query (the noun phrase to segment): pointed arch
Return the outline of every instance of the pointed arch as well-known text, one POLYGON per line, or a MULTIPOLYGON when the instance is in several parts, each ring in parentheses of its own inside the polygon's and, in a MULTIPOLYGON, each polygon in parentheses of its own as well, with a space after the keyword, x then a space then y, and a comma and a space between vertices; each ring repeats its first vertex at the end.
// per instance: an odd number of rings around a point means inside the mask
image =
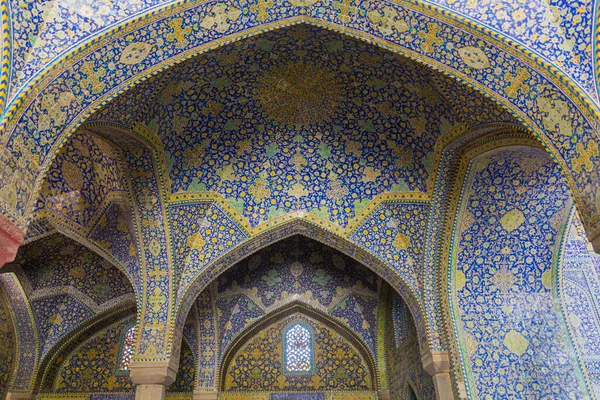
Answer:
POLYGON ((534 132, 559 162, 573 192, 577 194, 578 205, 591 237, 600 232, 600 206, 596 201, 597 187, 590 187, 590 182, 596 182, 600 164, 595 130, 599 113, 597 108, 566 76, 511 41, 497 35, 489 35, 489 30, 444 9, 422 2, 402 1, 382 4, 371 10, 344 15, 330 2, 293 3, 291 8, 274 5, 257 15, 258 9, 249 11, 252 16, 240 23, 241 5, 235 3, 225 7, 209 3, 191 5, 183 2, 151 12, 106 33, 102 40, 96 40, 66 56, 49 70, 44 80, 36 80, 39 91, 25 90, 20 98, 7 111, 3 126, 8 151, 3 162, 11 161, 17 153, 21 156, 15 175, 21 175, 18 182, 6 175, 0 176, 0 181, 6 188, 0 210, 23 229, 30 215, 32 199, 40 186, 38 176, 46 170, 52 158, 68 136, 95 110, 117 95, 156 74, 184 60, 227 43, 269 30, 300 23, 307 23, 342 32, 401 54, 442 72, 483 93, 516 114, 527 128, 534 132), (118 69, 123 75, 116 80, 102 63, 106 62, 103 51, 125 51, 132 40, 140 43, 148 30, 164 32, 167 53, 158 58, 146 56, 136 68, 118 69), (44 129, 40 129, 49 140, 43 148, 34 147, 31 158, 26 150, 31 140, 24 126, 36 112, 43 112, 44 129), (459 57, 455 53, 460 46, 476 48, 489 62, 490 70, 482 72, 467 59, 459 57), (62 91, 61 80, 74 75, 81 77, 81 99, 62 91), (203 26, 206 34, 190 35, 192 27, 182 25, 187 17, 197 12, 206 16, 203 26), (47 102, 61 98, 60 117, 54 120, 39 106, 42 98, 47 102), (461 45, 444 47, 444 36, 454 35, 461 45), (576 141, 566 137, 569 131, 578 136, 576 141), (540 94, 537 101, 524 93, 540 94), (16 142, 25 144, 25 148, 15 148, 16 142), (499 77, 491 70, 501 70, 499 77), (414 40, 406 40, 405 36, 414 36, 414 40), (393 22, 396 29, 386 27, 393 22), (397 27, 407 25, 408 31, 397 27))
POLYGON ((18 351, 12 377, 9 384, 9 391, 31 392, 34 383, 33 380, 32 372, 37 370, 40 354, 38 330, 32 309, 26 292, 15 273, 11 272, 4 272, 0 274, 0 283, 7 294, 10 306, 11 317, 15 324, 16 336, 16 349, 27 349, 30 351, 18 351))
POLYGON ((196 298, 212 281, 229 268, 261 249, 282 240, 295 235, 301 235, 319 242, 341 252, 362 264, 376 273, 386 281, 400 294, 410 310, 417 328, 419 343, 422 353, 430 349, 430 339, 426 325, 427 317, 413 288, 392 268, 373 254, 349 240, 306 220, 297 218, 256 235, 238 245, 204 268, 195 277, 181 297, 181 301, 177 305, 174 322, 169 328, 172 339, 172 348, 176 349, 181 340, 181 330, 174 327, 182 326, 196 298))
MULTIPOLYGON (((244 330, 231 344, 226 351, 219 367, 218 377, 219 382, 218 386, 220 391, 225 390, 225 382, 226 372, 237 351, 242 347, 258 333, 263 330, 286 318, 295 314, 305 315, 331 328, 337 333, 350 342, 366 363, 371 377, 372 390, 376 390, 378 386, 379 378, 375 362, 371 353, 367 347, 357 335, 348 328, 321 311, 301 302, 295 301, 273 311, 257 321, 244 330)), ((294 326, 299 323, 293 322, 288 328, 294 326)))

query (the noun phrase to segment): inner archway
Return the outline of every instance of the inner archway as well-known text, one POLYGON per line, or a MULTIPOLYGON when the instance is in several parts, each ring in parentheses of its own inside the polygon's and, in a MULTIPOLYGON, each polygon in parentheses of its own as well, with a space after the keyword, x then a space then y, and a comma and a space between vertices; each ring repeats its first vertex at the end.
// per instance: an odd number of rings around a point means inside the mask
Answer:
POLYGON ((350 257, 324 244, 300 235, 295 235, 270 245, 246 257, 224 272, 199 294, 184 325, 184 333, 197 328, 199 363, 196 391, 226 398, 252 393, 264 399, 277 398, 278 394, 304 392, 327 394, 339 398, 387 398, 402 398, 406 382, 411 382, 423 398, 434 396, 432 380, 423 369, 417 335, 412 316, 403 300, 381 277, 350 257), (289 371, 286 367, 286 331, 299 323, 309 333, 310 347, 308 354, 310 366, 306 371, 289 371))

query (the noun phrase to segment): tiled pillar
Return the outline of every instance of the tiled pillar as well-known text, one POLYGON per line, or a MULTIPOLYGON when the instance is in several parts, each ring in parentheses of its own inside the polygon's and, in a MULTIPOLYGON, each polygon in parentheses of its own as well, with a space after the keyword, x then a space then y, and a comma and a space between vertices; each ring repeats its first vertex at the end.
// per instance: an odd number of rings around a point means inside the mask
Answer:
POLYGON ((450 363, 448 353, 444 351, 438 351, 436 352, 429 352, 422 356, 423 367, 432 377, 435 389, 437 400, 454 400, 454 396, 452 391, 452 387, 450 377, 450 363))
POLYGON ((164 400, 166 388, 175 380, 177 370, 177 366, 173 367, 170 361, 132 361, 130 365, 130 376, 133 382, 136 386, 136 400, 164 400))
POLYGON ((9 262, 14 261, 18 249, 22 243, 25 235, 20 229, 4 216, 0 214, 0 267, 9 262))

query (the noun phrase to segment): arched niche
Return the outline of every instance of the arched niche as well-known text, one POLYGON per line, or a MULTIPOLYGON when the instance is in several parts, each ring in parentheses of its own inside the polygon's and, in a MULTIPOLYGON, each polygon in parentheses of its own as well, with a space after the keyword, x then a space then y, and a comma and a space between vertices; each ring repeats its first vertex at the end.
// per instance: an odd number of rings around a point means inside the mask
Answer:
MULTIPOLYGON (((199 294, 214 280, 231 267, 267 246, 293 236, 300 235, 319 242, 352 258, 373 271, 392 286, 402 297, 411 313, 417 327, 419 346, 422 352, 426 352, 429 346, 426 331, 426 317, 412 289, 390 267, 366 250, 348 240, 303 219, 295 219, 289 222, 279 225, 240 244, 206 267, 198 274, 189 286, 178 305, 176 326, 183 326, 191 308, 199 294)), ((173 329, 174 337, 173 341, 174 345, 180 342, 181 334, 180 330, 173 329)))
MULTIPOLYGON (((220 369, 219 390, 226 396, 228 392, 251 391, 279 391, 283 392, 296 391, 373 391, 377 390, 378 373, 372 355, 362 341, 350 330, 324 313, 302 303, 296 302, 287 305, 263 318, 251 326, 231 344, 225 353, 220 369), (313 368, 306 373, 290 373, 285 371, 285 336, 287 328, 300 324, 312 333, 313 368), (237 371, 247 369, 246 362, 254 363, 254 359, 244 360, 247 356, 243 355, 245 348, 249 346, 258 350, 261 346, 261 338, 266 338, 271 348, 265 349, 264 362, 273 364, 264 366, 271 372, 267 377, 263 375, 252 386, 245 388, 235 387, 233 376, 247 383, 247 377, 237 371), (335 381, 337 360, 356 376, 341 377, 340 383, 327 383, 335 381), (336 360, 336 351, 346 352, 342 359, 336 360), (241 362, 245 365, 236 367, 235 362, 241 362), (287 377, 293 382, 283 383, 287 377), (232 372, 231 368, 236 368, 236 372, 232 372), (260 383, 261 379, 268 380, 260 383)), ((251 350, 258 356, 255 350, 251 350)))
POLYGON ((448 198, 448 228, 444 242, 446 258, 441 272, 442 284, 448 290, 447 303, 443 305, 450 337, 449 343, 452 355, 454 375, 463 396, 485 397, 489 393, 511 397, 525 393, 537 397, 552 395, 587 397, 589 393, 580 365, 570 348, 574 345, 569 341, 552 277, 562 274, 558 266, 560 249, 572 206, 571 196, 555 162, 541 149, 533 143, 515 142, 509 139, 489 138, 468 145, 457 159, 454 170, 456 183, 448 198), (500 380, 492 385, 486 379, 494 373, 500 380), (562 366, 556 369, 555 357, 560 360, 562 366))

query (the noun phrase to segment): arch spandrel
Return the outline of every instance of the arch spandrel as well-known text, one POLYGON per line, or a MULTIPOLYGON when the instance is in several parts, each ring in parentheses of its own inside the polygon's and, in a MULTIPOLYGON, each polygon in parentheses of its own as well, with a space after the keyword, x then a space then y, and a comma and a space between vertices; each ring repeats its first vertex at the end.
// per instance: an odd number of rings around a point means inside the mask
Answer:
POLYGON ((562 93, 559 81, 548 79, 534 66, 520 60, 516 52, 508 46, 487 42, 472 36, 472 30, 454 31, 450 17, 439 16, 435 19, 418 11, 391 3, 372 4, 373 9, 395 21, 394 29, 388 30, 384 22, 359 8, 345 16, 341 10, 320 4, 285 7, 274 6, 262 13, 250 10, 247 18, 240 18, 242 10, 235 5, 206 3, 183 11, 173 10, 167 18, 144 21, 147 25, 130 24, 131 33, 109 42, 99 41, 100 49, 90 48, 56 79, 49 78, 39 85, 39 96, 24 104, 26 108, 15 109, 7 113, 5 140, 10 151, 4 152, 4 164, 11 164, 11 174, 5 173, 2 179, 3 212, 11 217, 19 226, 24 227, 32 206, 33 194, 38 188, 36 181, 37 172, 45 169, 59 144, 92 110, 121 91, 182 59, 229 41, 285 25, 306 22, 339 30, 411 57, 464 81, 507 107, 541 138, 561 164, 571 184, 590 235, 594 236, 597 210, 596 193, 598 148, 594 131, 594 107, 580 102, 574 103, 562 93), (108 65, 108 57, 112 61, 132 43, 143 42, 149 29, 164 32, 164 47, 134 65, 120 63, 108 65), (469 57, 458 55, 456 43, 479 49, 489 62, 478 69, 469 57), (199 27, 190 23, 196 14, 204 16, 199 27), (409 30, 399 29, 402 21, 410 21, 409 30), (201 30, 203 35, 192 35, 187 27, 201 30), (40 142, 34 137, 40 134, 46 138, 40 142), (489 75, 493 71, 502 71, 499 75, 489 75), (10 162, 16 155, 19 161, 10 162), (454 42, 448 46, 450 36, 454 42), (25 126, 38 128, 25 130, 25 126))

